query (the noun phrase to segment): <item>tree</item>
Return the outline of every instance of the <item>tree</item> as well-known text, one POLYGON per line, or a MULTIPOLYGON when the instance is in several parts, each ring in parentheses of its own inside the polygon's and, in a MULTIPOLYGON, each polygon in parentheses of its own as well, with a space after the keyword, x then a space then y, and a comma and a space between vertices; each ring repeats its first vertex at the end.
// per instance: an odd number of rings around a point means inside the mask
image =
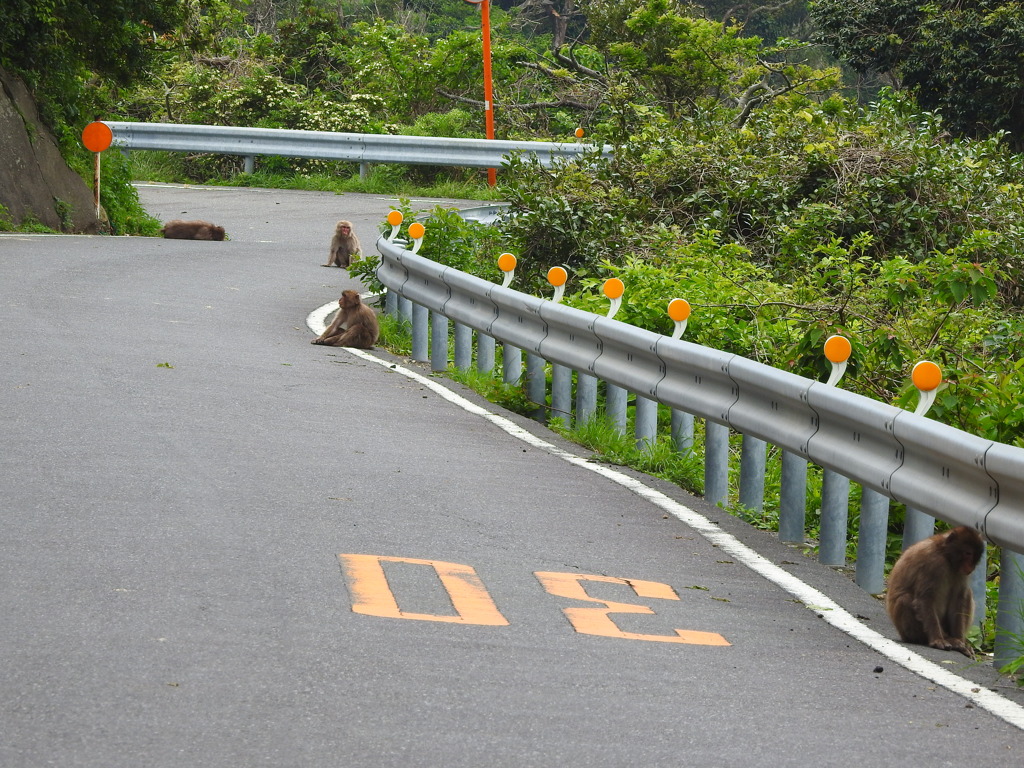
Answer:
POLYGON ((798 57, 800 45, 783 39, 775 46, 764 46, 759 38, 742 36, 740 26, 695 16, 696 10, 676 0, 587 0, 584 6, 590 30, 590 42, 609 59, 622 83, 630 83, 628 99, 636 103, 653 103, 674 119, 724 107, 735 112, 735 126, 742 127, 752 111, 786 94, 827 92, 834 86, 837 73, 789 62, 798 57))
POLYGON ((1016 0, 976 0, 971 3, 949 0, 924 3, 916 0, 819 0, 812 6, 812 16, 820 29, 820 40, 829 46, 834 54, 862 74, 874 70, 889 76, 894 86, 910 91, 923 109, 939 111, 949 132, 968 137, 980 137, 1005 130, 1013 148, 1024 150, 1024 34, 1024 6, 1016 0))
POLYGON ((128 85, 145 72, 158 48, 157 37, 173 30, 184 16, 186 4, 174 0, 110 0, 104 3, 85 0, 4 0, 0 12, 0 63, 23 76, 33 88, 45 115, 59 129, 61 123, 81 123, 82 97, 87 82, 93 73, 108 78, 116 85, 128 85))

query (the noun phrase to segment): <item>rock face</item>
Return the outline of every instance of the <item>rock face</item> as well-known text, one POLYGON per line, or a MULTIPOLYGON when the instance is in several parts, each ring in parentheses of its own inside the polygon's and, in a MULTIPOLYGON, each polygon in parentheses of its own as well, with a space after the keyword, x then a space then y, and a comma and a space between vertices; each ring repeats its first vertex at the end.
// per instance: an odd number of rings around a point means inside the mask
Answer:
POLYGON ((7 209, 6 216, 18 225, 28 216, 34 216, 39 222, 55 230, 80 233, 93 233, 99 230, 92 191, 78 174, 71 169, 61 155, 53 135, 42 122, 30 93, 23 82, 0 68, 0 204, 7 209))

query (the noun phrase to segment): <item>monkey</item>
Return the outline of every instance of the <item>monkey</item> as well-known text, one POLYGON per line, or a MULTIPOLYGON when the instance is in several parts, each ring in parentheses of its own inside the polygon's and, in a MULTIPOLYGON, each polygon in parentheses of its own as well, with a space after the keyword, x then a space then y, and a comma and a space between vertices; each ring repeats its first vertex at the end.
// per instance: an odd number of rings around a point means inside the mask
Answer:
POLYGON ((331 325, 316 339, 310 343, 330 346, 351 347, 366 349, 372 349, 379 335, 379 324, 374 310, 362 303, 359 294, 353 290, 344 290, 339 300, 339 309, 331 325))
POLYGON ((352 223, 346 220, 342 220, 337 222, 334 234, 331 241, 328 262, 321 266, 327 267, 336 266, 347 269, 361 252, 361 247, 358 239, 353 231, 352 223))
POLYGON ((974 601, 968 578, 980 561, 984 548, 983 540, 977 531, 967 526, 961 526, 915 543, 903 552, 891 571, 885 602, 887 611, 903 642, 926 645, 942 650, 957 651, 970 658, 974 658, 973 650, 965 638, 974 613, 974 601))
POLYGON ((162 229, 163 238, 220 241, 225 240, 225 228, 201 220, 187 221, 175 219, 166 223, 162 229))

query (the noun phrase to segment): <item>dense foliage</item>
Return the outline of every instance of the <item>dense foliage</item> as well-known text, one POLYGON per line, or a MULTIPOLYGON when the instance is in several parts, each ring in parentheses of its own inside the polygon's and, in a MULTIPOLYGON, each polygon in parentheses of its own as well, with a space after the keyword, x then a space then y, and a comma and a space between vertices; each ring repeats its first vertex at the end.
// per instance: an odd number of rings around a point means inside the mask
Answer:
POLYGON ((935 418, 989 438, 1024 445, 1024 416, 1016 406, 1024 396, 1019 357, 1024 345, 1024 258, 1024 163, 996 140, 949 140, 935 116, 915 112, 907 102, 893 96, 863 112, 834 99, 818 104, 800 97, 759 112, 738 131, 726 116, 675 123, 656 121, 617 148, 613 159, 596 157, 553 171, 514 160, 506 190, 514 213, 504 224, 504 246, 518 255, 517 282, 539 295, 550 291, 543 278, 549 266, 564 264, 572 275, 568 301, 600 313, 608 307, 598 288, 609 275, 622 278, 628 289, 617 318, 669 334, 673 325, 664 312, 668 301, 679 295, 694 306, 687 338, 818 379, 828 372, 821 345, 832 332, 847 335, 855 346, 854 360, 843 386, 911 408, 917 395, 909 384, 909 369, 920 359, 933 359, 943 367, 948 383, 930 412, 935 418))
POLYGON ((888 74, 894 83, 912 92, 922 107, 942 113, 947 128, 958 135, 981 137, 1000 130, 1008 132, 1016 149, 1024 150, 1024 83, 1021 76, 1024 65, 1024 6, 1016 0, 973 0, 969 4, 954 0, 924 3, 919 0, 863 0, 854 4, 846 0, 815 0, 812 13, 821 37, 836 55, 861 72, 875 70, 888 74))
POLYGON ((157 49, 153 36, 171 31, 183 21, 182 4, 176 0, 123 0, 101 3, 84 0, 4 0, 0 12, 0 62, 26 78, 35 91, 54 128, 83 124, 98 116, 90 113, 100 106, 96 88, 90 87, 92 77, 99 74, 104 80, 104 87, 127 85, 150 66, 157 49))

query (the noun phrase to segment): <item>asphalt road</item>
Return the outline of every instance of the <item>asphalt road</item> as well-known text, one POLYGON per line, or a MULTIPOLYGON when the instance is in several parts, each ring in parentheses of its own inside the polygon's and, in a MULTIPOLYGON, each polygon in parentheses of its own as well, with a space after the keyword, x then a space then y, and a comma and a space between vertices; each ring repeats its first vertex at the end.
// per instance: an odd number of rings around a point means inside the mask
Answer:
POLYGON ((1016 687, 955 654, 900 646, 880 604, 840 574, 660 481, 600 467, 552 433, 402 359, 313 346, 306 316, 354 285, 343 270, 321 268, 335 220, 349 217, 369 251, 392 201, 374 196, 144 185, 139 194, 158 218, 204 218, 225 226, 231 240, 218 243, 128 237, 0 236, 0 389, 3 393, 0 510, 0 767, 445 766, 762 766, 1023 765, 1024 719, 1016 687))

